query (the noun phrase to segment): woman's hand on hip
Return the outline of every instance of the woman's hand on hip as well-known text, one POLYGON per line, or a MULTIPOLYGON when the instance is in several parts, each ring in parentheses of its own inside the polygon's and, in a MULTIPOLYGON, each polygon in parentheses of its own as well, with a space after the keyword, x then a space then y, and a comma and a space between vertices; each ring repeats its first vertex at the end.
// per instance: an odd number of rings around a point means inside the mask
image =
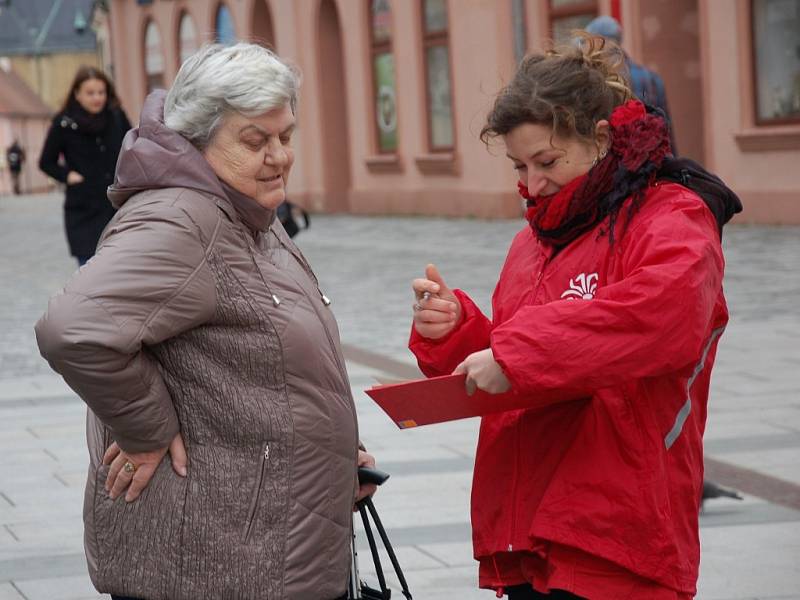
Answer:
POLYGON ((75 171, 69 171, 67 175, 66 181, 67 185, 75 185, 83 182, 84 178, 81 174, 75 171))
POLYGON ((187 476, 187 466, 188 460, 184 444, 179 432, 173 439, 169 446, 158 450, 136 453, 130 453, 123 451, 114 441, 106 451, 103 458, 103 464, 111 465, 104 487, 113 501, 127 489, 125 496, 126 503, 134 501, 148 484, 158 466, 166 453, 169 452, 173 468, 177 474, 183 477, 187 476))
POLYGON ((511 384, 494 358, 491 347, 471 354, 461 363, 454 370, 453 374, 465 373, 467 394, 472 395, 478 389, 494 394, 506 392, 511 388, 511 384))
POLYGON ((458 299, 452 291, 445 283, 434 264, 429 264, 426 268, 426 277, 413 280, 412 286, 415 296, 415 302, 413 306, 413 321, 416 331, 424 337, 431 339, 439 339, 450 333, 454 329, 460 318, 462 308, 458 299))
MULTIPOLYGON (((359 485, 358 481, 356 481, 356 503, 368 496, 372 496, 377 490, 377 485, 373 484, 367 484, 359 485)), ((365 451, 358 449, 358 467, 370 467, 374 468, 376 464, 373 456, 365 451)), ((357 510, 354 505, 354 512, 357 510)))

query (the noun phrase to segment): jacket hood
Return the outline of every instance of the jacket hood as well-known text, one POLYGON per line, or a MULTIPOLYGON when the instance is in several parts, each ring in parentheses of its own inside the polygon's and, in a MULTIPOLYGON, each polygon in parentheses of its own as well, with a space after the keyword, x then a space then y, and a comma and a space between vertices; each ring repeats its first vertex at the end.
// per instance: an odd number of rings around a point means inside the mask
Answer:
POLYGON ((690 159, 684 158, 669 158, 663 163, 658 178, 679 183, 696 193, 701 198, 711 211, 715 218, 720 236, 721 236, 724 225, 728 223, 735 214, 740 213, 743 209, 742 203, 736 194, 717 176, 704 169, 701 165, 690 159))
POLYGON ((117 164, 114 184, 108 188, 108 196, 114 208, 120 208, 133 194, 150 189, 174 187, 183 187, 209 193, 219 197, 227 197, 222 184, 204 157, 191 143, 178 133, 166 127, 163 120, 163 113, 166 94, 165 90, 156 90, 147 97, 141 114, 139 127, 131 129, 124 138, 117 164))

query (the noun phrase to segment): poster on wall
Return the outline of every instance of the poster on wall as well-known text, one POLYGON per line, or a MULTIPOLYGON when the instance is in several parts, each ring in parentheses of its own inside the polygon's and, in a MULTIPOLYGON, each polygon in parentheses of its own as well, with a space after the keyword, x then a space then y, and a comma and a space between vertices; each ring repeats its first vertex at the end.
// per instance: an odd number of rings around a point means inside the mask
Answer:
POLYGON ((388 53, 376 55, 374 61, 376 97, 376 117, 377 121, 379 150, 383 152, 391 152, 397 150, 397 113, 395 75, 393 56, 388 53))

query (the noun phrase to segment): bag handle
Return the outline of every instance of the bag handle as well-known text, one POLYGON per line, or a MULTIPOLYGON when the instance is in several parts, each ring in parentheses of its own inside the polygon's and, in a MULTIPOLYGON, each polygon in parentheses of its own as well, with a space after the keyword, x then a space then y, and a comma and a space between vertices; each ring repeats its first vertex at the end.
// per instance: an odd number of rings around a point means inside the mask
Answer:
POLYGON ((372 556, 378 579, 382 597, 386 599, 390 598, 389 592, 387 587, 383 570, 373 532, 370 525, 369 520, 365 506, 365 503, 359 503, 358 509, 361 516, 364 529, 368 542, 372 556))
POLYGON ((398 560, 375 507, 370 496, 360 501, 357 505, 363 524, 373 558, 382 594, 386 599, 390 598, 377 547, 368 518, 371 517, 389 557, 402 589, 403 596, 408 600, 413 600, 398 560))

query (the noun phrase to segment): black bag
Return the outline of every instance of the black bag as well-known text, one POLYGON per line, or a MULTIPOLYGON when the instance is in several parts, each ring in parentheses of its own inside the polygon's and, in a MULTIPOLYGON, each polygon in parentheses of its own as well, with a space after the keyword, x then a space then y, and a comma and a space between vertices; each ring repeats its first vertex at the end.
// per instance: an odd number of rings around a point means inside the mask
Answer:
POLYGON ((701 197, 704 202, 709 208, 717 221, 720 238, 722 235, 722 228, 735 214, 742 211, 742 203, 736 194, 717 176, 709 172, 700 165, 691 159, 667 157, 664 161, 657 175, 657 179, 681 184, 701 197))
POLYGON ((310 225, 310 219, 308 213, 300 207, 287 200, 277 207, 277 215, 288 235, 291 239, 300 231, 301 227, 298 223, 298 216, 302 221, 302 229, 307 229, 310 225))
POLYGON ((352 553, 351 577, 348 589, 347 600, 390 600, 392 592, 387 586, 375 539, 370 522, 371 518, 386 550, 401 586, 403 596, 408 600, 412 600, 412 596, 396 556, 383 526, 371 498, 367 497, 357 504, 373 559, 380 588, 376 589, 369 586, 359 578, 357 567, 357 555, 355 549, 355 535, 353 540, 352 553))

